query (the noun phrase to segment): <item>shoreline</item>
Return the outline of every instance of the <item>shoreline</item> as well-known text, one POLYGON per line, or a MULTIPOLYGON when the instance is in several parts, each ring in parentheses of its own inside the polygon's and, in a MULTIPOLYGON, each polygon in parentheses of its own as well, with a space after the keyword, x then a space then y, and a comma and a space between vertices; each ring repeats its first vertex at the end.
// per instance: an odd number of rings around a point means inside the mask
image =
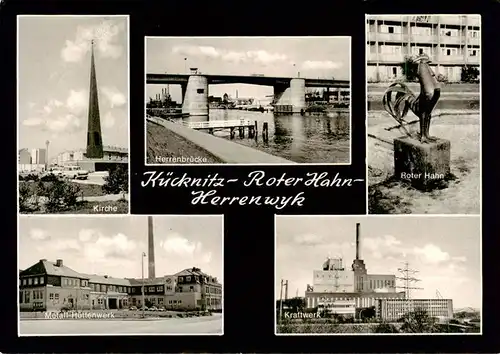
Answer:
MULTIPOLYGON (((208 164, 221 163, 226 163, 201 147, 195 144, 173 132, 157 124, 147 121, 146 131, 147 133, 147 138, 146 145, 147 151, 146 164, 167 164, 166 162, 154 161, 163 158, 167 159, 186 158, 186 156, 197 158, 202 162, 195 163, 191 162, 191 164, 210 163, 208 164)), ((176 162, 171 162, 171 164, 176 164, 176 162)))

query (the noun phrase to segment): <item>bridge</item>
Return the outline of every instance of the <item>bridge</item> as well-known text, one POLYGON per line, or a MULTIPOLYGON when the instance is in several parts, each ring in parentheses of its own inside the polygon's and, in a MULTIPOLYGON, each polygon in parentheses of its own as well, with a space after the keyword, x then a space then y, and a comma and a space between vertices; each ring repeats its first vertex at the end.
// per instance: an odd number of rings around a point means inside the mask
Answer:
MULTIPOLYGON (((207 80, 207 85, 220 84, 232 84, 236 83, 245 84, 250 84, 266 86, 284 85, 289 86, 291 81, 293 78, 280 77, 260 76, 253 75, 248 76, 226 75, 203 75, 207 80)), ((190 75, 191 74, 146 74, 146 84, 183 84, 187 85, 190 75)), ((350 88, 350 80, 344 80, 303 78, 305 87, 345 88, 350 88)))
POLYGON ((183 114, 194 115, 208 115, 208 85, 219 84, 234 84, 234 83, 270 86, 274 87, 274 102, 275 112, 280 112, 299 113, 304 111, 306 106, 305 101, 305 87, 315 87, 336 88, 340 98, 340 89, 350 89, 350 80, 299 78, 275 77, 257 75, 244 76, 232 75, 212 75, 202 74, 195 71, 190 74, 156 74, 152 73, 146 74, 146 84, 156 84, 160 85, 175 84, 181 85, 183 106, 182 109, 183 114))

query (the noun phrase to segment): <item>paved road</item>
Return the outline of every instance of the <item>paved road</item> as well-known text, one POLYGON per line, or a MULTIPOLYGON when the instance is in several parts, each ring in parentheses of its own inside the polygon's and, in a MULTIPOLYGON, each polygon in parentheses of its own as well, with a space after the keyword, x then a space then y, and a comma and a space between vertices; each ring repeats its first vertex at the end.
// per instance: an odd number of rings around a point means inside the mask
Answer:
POLYGON ((219 313, 209 317, 175 318, 132 320, 49 320, 42 319, 36 320, 20 320, 20 335, 50 335, 73 334, 91 335, 96 334, 101 335, 112 334, 152 334, 156 335, 167 334, 222 334, 222 317, 219 313))
POLYGON ((158 118, 153 117, 147 119, 153 122, 162 125, 166 128, 206 150, 221 160, 227 163, 238 163, 253 164, 257 163, 266 164, 293 164, 295 162, 276 156, 242 145, 214 136, 208 133, 201 132, 184 126, 180 124, 174 123, 158 118))
POLYGON ((105 177, 109 174, 106 172, 93 172, 95 173, 90 173, 87 180, 72 180, 73 182, 83 184, 87 184, 104 185, 105 183, 104 177, 105 177))
MULTIPOLYGON (((83 200, 91 202, 94 201, 100 202, 111 201, 116 201, 122 198, 124 194, 107 194, 109 195, 95 196, 85 196, 84 195, 83 200)), ((128 194, 129 193, 125 194, 125 200, 129 200, 129 196, 128 194)))

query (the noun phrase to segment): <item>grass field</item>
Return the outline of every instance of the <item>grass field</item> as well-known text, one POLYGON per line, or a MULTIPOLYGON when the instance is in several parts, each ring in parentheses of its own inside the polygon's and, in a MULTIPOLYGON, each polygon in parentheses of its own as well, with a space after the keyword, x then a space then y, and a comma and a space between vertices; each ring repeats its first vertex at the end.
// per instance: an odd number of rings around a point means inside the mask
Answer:
MULTIPOLYGON (((373 214, 403 214, 407 213, 430 214, 475 214, 480 212, 480 123, 479 114, 463 116, 455 115, 444 116, 431 120, 431 134, 451 141, 451 171, 453 178, 449 180, 439 189, 427 192, 417 190, 404 183, 392 178, 394 171, 393 139, 404 134, 396 129, 387 132, 387 128, 394 126, 395 122, 388 114, 371 112, 368 117, 368 157, 369 211, 373 214)), ((409 127, 414 132, 418 131, 418 123, 409 127)))
POLYGON ((198 157, 204 160, 204 163, 224 163, 207 151, 174 133, 162 126, 147 121, 147 163, 165 163, 163 162, 156 161, 156 157, 168 158, 171 157, 183 157, 187 158, 192 157, 198 157))

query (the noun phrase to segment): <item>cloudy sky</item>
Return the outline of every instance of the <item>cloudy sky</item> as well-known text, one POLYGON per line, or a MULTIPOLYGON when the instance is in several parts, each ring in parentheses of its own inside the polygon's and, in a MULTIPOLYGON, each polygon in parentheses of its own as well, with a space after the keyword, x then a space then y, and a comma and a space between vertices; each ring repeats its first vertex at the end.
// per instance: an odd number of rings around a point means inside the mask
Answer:
MULTIPOLYGON (((21 216, 19 223, 19 269, 25 269, 43 258, 54 262, 58 259, 63 259, 64 264, 76 271, 118 277, 141 278, 141 254, 148 251, 147 216, 65 217, 49 217, 21 216)), ((223 234, 222 216, 153 216, 155 243, 155 276, 169 275, 194 266, 222 281, 223 277, 222 269, 222 248, 223 234)), ((144 261, 144 276, 147 277, 147 259, 144 261)))
MULTIPOLYGON (((404 267, 403 261, 409 261, 409 268, 420 271, 414 276, 422 280, 413 286, 424 288, 423 290, 412 290, 412 298, 436 298, 436 289, 445 298, 451 298, 455 308, 470 307, 481 308, 480 220, 476 217, 292 217, 276 217, 276 238, 276 294, 279 294, 279 283, 281 279, 289 279, 289 294, 294 297, 298 287, 300 296, 304 296, 307 283, 312 285, 313 270, 319 270, 328 255, 332 257, 343 256, 345 268, 350 268, 355 257, 355 245, 356 223, 361 223, 360 242, 360 257, 364 260, 369 274, 390 274, 401 275, 396 269, 404 267)), ((403 285, 398 280, 397 285, 403 285)))
POLYGON ((95 55, 103 144, 128 147, 128 38, 127 17, 45 16, 36 17, 24 16, 19 18, 18 66, 19 86, 19 148, 44 148, 46 139, 50 141, 49 154, 51 158, 63 151, 86 147, 86 132, 88 121, 89 88, 90 80, 90 55, 91 39, 95 40, 95 55))
MULTIPOLYGON (((153 38, 146 38, 146 72, 151 73, 187 73, 191 67, 197 67, 202 73, 228 75, 241 75, 262 74, 269 76, 295 77, 299 71, 300 76, 306 78, 324 78, 349 79, 350 65, 350 38, 344 37, 339 38, 331 37, 316 38, 312 37, 292 38, 267 37, 239 38, 153 38)), ((209 95, 221 97, 226 93, 233 97, 238 89, 238 97, 251 97, 262 98, 273 93, 273 87, 241 84, 211 85, 209 89, 209 95)), ((170 85, 170 93, 175 101, 180 102, 181 98, 181 90, 179 85, 170 85)), ((158 85, 147 85, 147 99, 161 92, 162 86, 158 85)))

